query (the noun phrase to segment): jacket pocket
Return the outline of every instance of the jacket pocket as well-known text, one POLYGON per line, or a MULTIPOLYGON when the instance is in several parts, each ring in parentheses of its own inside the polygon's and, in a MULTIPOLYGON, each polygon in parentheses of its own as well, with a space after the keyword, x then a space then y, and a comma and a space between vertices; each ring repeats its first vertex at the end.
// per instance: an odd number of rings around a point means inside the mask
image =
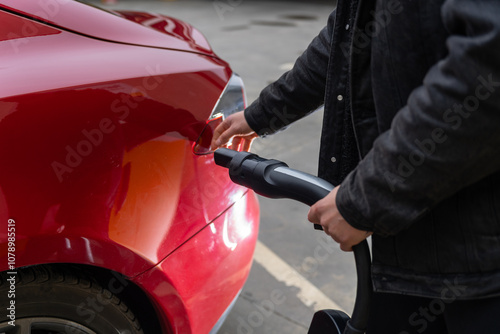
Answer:
POLYGON ((500 172, 486 178, 469 187, 465 188, 459 193, 457 210, 460 218, 459 224, 463 234, 464 243, 462 246, 465 250, 467 254, 468 271, 473 272, 486 272, 500 269, 500 179, 500 172))

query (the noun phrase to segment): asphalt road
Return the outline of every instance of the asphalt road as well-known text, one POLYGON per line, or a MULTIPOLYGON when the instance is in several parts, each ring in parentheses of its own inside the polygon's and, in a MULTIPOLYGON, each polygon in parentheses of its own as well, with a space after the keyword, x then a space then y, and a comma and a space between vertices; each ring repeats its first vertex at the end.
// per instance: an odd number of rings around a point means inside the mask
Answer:
MULTIPOLYGON (((284 333, 291 334, 306 333, 315 309, 340 307, 350 313, 352 309, 356 284, 354 264, 352 253, 343 253, 333 241, 322 232, 314 230, 306 218, 308 209, 305 205, 287 200, 271 200, 260 198, 261 208, 261 224, 258 247, 250 276, 236 304, 218 334, 284 333)), ((216 53, 231 64, 233 70, 241 75, 246 85, 248 100, 253 101, 264 86, 275 80, 288 69, 326 23, 328 14, 333 10, 335 1, 208 0, 142 1, 121 0, 116 5, 102 5, 99 1, 94 3, 106 8, 139 10, 157 12, 183 19, 201 30, 206 36, 216 53)), ((290 167, 316 174, 322 116, 321 109, 278 134, 257 140, 251 150, 264 157, 279 159, 288 163, 290 167)))

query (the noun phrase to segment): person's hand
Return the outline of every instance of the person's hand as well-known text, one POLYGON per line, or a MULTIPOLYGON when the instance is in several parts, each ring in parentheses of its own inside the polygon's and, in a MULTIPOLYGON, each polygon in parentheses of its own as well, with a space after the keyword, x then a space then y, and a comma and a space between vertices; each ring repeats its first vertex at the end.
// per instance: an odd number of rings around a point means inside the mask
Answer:
POLYGON ((211 144, 211 150, 214 150, 223 146, 224 146, 232 139, 231 149, 237 149, 242 143, 241 150, 248 151, 253 140, 258 136, 249 126, 244 116, 244 112, 240 111, 227 117, 222 123, 217 126, 214 132, 211 144))
POLYGON ((311 207, 308 214, 308 220, 313 223, 320 224, 327 235, 331 236, 334 240, 340 244, 340 248, 344 251, 352 251, 352 247, 358 244, 372 234, 372 232, 359 230, 351 226, 342 216, 338 210, 336 204, 336 197, 339 187, 336 187, 332 192, 311 207))

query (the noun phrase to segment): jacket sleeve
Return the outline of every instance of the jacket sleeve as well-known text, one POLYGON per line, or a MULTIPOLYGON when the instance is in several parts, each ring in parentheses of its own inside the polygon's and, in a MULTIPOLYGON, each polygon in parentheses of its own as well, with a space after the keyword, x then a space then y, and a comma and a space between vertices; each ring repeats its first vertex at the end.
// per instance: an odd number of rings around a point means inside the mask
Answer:
POLYGON ((373 231, 381 235, 393 235, 406 228, 424 215, 438 203, 500 169, 500 2, 495 0, 447 0, 442 7, 443 23, 450 34, 447 40, 448 55, 429 70, 421 86, 412 92, 405 107, 396 114, 390 129, 379 136, 372 149, 353 172, 344 180, 338 192, 337 203, 340 212, 349 223, 358 229, 373 231))
POLYGON ((329 56, 330 42, 333 31, 335 11, 329 17, 327 26, 313 40, 306 50, 296 61, 293 68, 280 77, 277 81, 264 88, 256 101, 246 108, 244 115, 251 128, 260 136, 273 134, 320 107, 324 102, 326 78, 329 56))

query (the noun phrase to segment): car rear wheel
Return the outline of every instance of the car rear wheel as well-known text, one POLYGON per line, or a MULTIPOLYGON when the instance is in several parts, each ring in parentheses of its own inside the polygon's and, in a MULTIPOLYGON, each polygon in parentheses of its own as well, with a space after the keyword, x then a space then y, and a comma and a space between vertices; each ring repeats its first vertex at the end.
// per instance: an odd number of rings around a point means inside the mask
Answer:
POLYGON ((4 310, 0 315, 0 333, 15 334, 108 334, 116 333, 123 334, 144 334, 138 320, 127 305, 119 298, 103 287, 95 280, 84 272, 73 268, 64 269, 60 266, 55 267, 47 266, 35 266, 17 270, 17 274, 1 273, 0 278, 0 309, 4 310))

